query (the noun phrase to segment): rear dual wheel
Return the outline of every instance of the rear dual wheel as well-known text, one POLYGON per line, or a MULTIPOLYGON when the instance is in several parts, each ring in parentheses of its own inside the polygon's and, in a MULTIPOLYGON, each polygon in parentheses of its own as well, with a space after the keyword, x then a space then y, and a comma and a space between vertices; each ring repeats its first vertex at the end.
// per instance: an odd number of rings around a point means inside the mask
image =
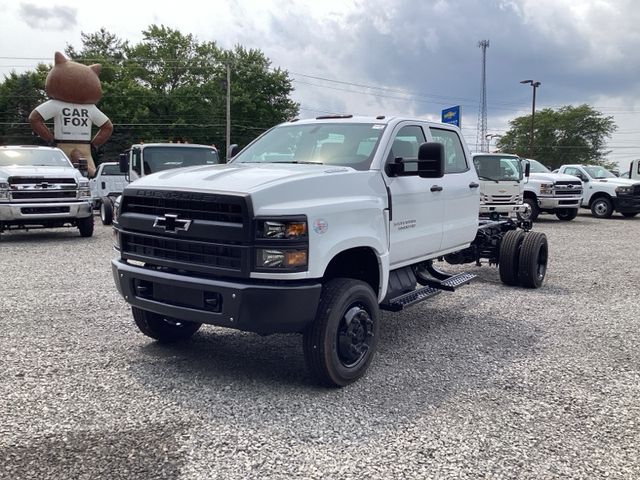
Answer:
POLYGON ((499 264, 500 278, 504 284, 512 286, 518 285, 529 288, 539 288, 542 284, 546 275, 548 258, 548 244, 545 234, 538 232, 530 232, 526 233, 520 230, 510 230, 504 236, 500 247, 499 264))

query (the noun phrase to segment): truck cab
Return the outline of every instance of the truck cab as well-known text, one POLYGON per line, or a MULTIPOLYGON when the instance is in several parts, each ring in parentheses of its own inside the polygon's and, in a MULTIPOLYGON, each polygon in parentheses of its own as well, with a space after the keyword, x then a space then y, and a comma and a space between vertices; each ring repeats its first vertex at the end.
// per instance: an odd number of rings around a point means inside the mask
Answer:
POLYGON ((134 144, 119 156, 120 171, 126 174, 130 182, 134 181, 147 175, 170 169, 192 166, 202 166, 220 164, 218 150, 213 146, 195 144, 175 143, 151 143, 147 144, 134 144))
POLYGON ((480 216, 492 216, 496 218, 503 216, 512 217, 526 213, 528 206, 523 203, 524 183, 524 172, 522 161, 517 155, 497 153, 474 153, 472 157, 474 166, 480 182, 480 216))
POLYGON ((595 165, 564 165, 559 168, 559 173, 576 176, 581 180, 583 191, 581 206, 585 208, 590 208, 593 216, 597 218, 609 218, 616 211, 627 217, 633 217, 640 213, 640 181, 617 177, 602 166, 595 165))

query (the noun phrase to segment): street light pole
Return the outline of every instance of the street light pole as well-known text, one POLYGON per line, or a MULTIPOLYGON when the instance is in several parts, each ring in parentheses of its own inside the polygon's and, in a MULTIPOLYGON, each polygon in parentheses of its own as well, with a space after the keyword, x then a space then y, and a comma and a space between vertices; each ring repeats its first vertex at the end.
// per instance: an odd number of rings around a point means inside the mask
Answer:
POLYGON ((533 89, 532 104, 531 127, 530 134, 530 138, 529 157, 533 159, 534 149, 534 126, 535 110, 536 94, 536 90, 541 84, 541 82, 532 80, 524 80, 519 82, 522 84, 530 84, 533 89))

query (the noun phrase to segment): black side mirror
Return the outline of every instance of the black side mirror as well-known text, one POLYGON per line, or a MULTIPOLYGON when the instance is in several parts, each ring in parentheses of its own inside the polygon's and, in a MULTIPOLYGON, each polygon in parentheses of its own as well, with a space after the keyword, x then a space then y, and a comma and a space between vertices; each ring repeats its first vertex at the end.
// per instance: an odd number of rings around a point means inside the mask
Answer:
POLYGON ((129 169, 129 158, 127 154, 123 153, 122 152, 119 156, 119 169, 121 173, 127 174, 129 169))
POLYGON ((530 173, 531 165, 529 162, 526 162, 525 168, 524 175, 526 178, 530 177, 530 173))
POLYGON ((585 175, 581 174, 579 174, 578 177, 579 177, 581 181, 585 182, 589 182, 589 180, 585 175))
POLYGON ((226 161, 228 162, 238 153, 239 149, 238 144, 231 144, 227 149, 226 161))
POLYGON ((425 142, 420 145, 418 152, 418 175, 422 178, 441 178, 444 174, 444 144, 437 142, 425 142))

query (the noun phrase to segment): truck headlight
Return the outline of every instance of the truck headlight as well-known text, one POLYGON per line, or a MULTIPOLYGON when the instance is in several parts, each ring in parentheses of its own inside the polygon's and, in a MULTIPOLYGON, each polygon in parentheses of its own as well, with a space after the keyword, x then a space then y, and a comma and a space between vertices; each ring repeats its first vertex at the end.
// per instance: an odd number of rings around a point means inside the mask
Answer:
POLYGON ((78 198, 82 198, 91 197, 90 184, 88 180, 80 180, 78 184, 78 198))
POLYGON ((541 183, 540 188, 540 193, 543 194, 552 194, 554 185, 553 183, 541 183))
POLYGON ((116 199, 113 204, 113 220, 116 224, 118 217, 121 206, 122 199, 122 195, 119 195, 116 199))
POLYGON ((286 220, 258 220, 256 234, 258 239, 304 239, 307 237, 307 224, 306 219, 288 219, 286 220))
POLYGON ((9 198, 9 194, 10 190, 9 189, 9 184, 6 182, 0 182, 0 200, 8 200, 9 198))
POLYGON ((615 190, 616 194, 621 195, 629 195, 633 193, 633 186, 617 186, 615 190))
POLYGON ((308 256, 306 249, 297 248, 293 249, 283 248, 258 248, 256 251, 256 269, 261 270, 301 271, 306 269, 308 256))

